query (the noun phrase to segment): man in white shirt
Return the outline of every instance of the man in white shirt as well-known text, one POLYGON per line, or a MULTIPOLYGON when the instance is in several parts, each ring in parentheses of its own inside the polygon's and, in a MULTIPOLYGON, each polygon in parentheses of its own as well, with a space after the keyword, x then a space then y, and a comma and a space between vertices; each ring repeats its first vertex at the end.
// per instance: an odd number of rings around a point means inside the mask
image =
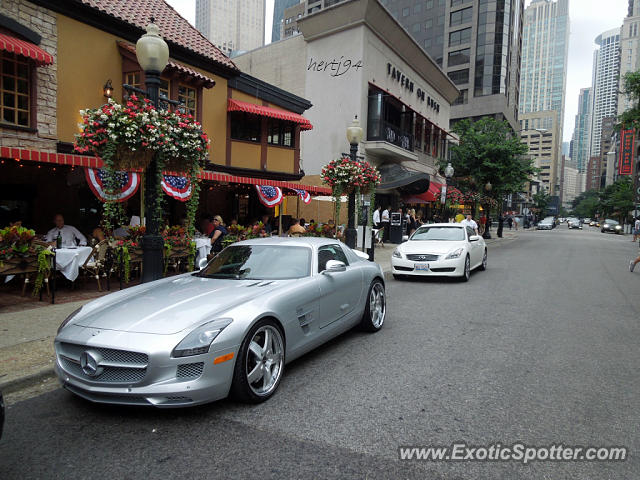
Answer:
POLYGON ((381 217, 380 212, 381 208, 379 205, 374 211, 372 216, 372 220, 374 228, 378 229, 381 221, 381 217))
POLYGON ((465 219, 460 222, 460 224, 466 227, 468 226, 472 228, 477 236, 478 234, 478 227, 477 223, 473 220, 471 215, 469 214, 468 214, 465 219))
POLYGON ((390 215, 390 213, 391 207, 389 206, 382 211, 381 218, 381 223, 383 231, 383 242, 388 241, 389 237, 390 215))
POLYGON ((64 218, 61 214, 57 214, 54 218, 54 222, 56 227, 48 231, 45 238, 46 242, 56 242, 59 233, 62 239, 62 246, 76 246, 76 240, 78 240, 80 245, 86 245, 87 243, 86 237, 74 227, 69 225, 64 225, 64 218))

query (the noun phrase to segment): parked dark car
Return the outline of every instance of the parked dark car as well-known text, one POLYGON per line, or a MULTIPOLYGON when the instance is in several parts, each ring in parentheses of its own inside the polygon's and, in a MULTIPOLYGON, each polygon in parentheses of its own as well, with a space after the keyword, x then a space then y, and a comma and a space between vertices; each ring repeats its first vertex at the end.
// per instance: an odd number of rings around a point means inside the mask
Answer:
POLYGON ((610 219, 605 219, 601 224, 601 232, 604 233, 610 232, 609 233, 623 234, 622 227, 617 221, 610 219))

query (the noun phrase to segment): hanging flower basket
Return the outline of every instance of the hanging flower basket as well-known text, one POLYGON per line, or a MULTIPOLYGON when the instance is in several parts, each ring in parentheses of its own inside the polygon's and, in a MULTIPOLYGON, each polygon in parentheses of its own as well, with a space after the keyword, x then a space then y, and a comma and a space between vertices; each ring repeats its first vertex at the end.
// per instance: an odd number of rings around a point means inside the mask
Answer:
POLYGON ((123 145, 119 145, 116 151, 116 155, 114 156, 113 165, 115 170, 120 171, 145 170, 148 166, 154 154, 154 150, 146 149, 133 150, 123 145))

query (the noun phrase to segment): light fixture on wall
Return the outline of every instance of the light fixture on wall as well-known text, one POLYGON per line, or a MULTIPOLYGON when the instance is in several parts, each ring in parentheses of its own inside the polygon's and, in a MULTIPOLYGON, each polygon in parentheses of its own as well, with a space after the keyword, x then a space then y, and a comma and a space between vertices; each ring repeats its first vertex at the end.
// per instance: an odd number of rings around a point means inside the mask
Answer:
POLYGON ((113 92, 112 80, 108 79, 103 87, 103 92, 105 97, 108 98, 112 98, 113 92))

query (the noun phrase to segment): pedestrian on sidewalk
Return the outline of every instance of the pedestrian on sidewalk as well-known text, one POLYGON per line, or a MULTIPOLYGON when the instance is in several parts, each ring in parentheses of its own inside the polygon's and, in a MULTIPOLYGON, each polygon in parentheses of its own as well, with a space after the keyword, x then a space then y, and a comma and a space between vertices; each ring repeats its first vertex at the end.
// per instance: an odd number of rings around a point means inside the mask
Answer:
POLYGON ((389 206, 384 210, 382 211, 381 218, 381 222, 383 233, 383 242, 388 241, 390 221, 390 218, 391 206, 389 206))
POLYGON ((638 238, 639 235, 640 237, 640 215, 638 218, 637 216, 634 223, 633 238, 632 242, 636 242, 638 238))
POLYGON ((517 216, 513 218, 513 221, 514 227, 517 232, 519 224, 519 219, 517 216))
POLYGON ((510 230, 511 230, 513 225, 514 221, 513 217, 511 215, 507 217, 507 222, 509 229, 510 230))
POLYGON ((497 236, 502 239, 504 221, 504 217, 503 217, 502 213, 500 213, 498 219, 498 223, 497 236))

